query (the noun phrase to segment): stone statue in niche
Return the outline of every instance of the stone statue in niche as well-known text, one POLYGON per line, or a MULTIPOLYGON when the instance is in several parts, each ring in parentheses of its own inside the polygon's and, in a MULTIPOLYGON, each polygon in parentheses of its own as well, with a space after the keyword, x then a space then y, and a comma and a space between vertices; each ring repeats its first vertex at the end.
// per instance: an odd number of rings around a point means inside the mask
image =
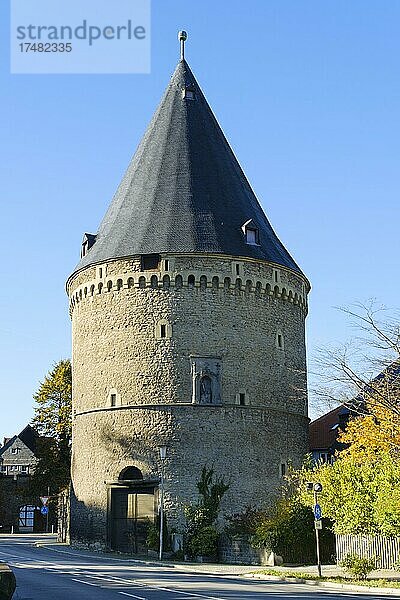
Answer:
POLYGON ((212 384, 211 380, 209 376, 206 375, 200 378, 200 403, 203 404, 211 404, 212 402, 212 384))
POLYGON ((191 356, 192 388, 192 403, 206 405, 217 404, 221 404, 221 359, 216 357, 191 356))

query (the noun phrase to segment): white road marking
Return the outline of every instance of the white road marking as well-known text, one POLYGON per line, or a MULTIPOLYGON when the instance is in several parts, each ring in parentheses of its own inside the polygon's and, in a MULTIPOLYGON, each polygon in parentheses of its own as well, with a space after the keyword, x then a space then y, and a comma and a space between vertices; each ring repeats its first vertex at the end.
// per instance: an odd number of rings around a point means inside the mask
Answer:
POLYGON ((71 578, 71 580, 77 582, 92 586, 97 587, 102 587, 98 585, 90 582, 85 582, 87 581, 80 580, 73 578, 71 578))
POLYGON ((117 592, 120 594, 128 596, 134 598, 138 600, 147 600, 146 598, 131 594, 124 592, 117 592))
MULTIPOLYGON (((103 581, 107 581, 113 583, 127 584, 132 585, 132 580, 123 579, 120 577, 116 577, 109 575, 102 576, 100 575, 85 575, 89 578, 98 579, 103 581)), ((149 587, 146 584, 135 582, 134 582, 137 587, 149 587)))
POLYGON ((184 591, 182 591, 172 588, 168 588, 156 586, 153 588, 162 591, 166 591, 172 593, 182 594, 187 596, 203 598, 209 600, 221 600, 221 598, 219 597, 213 597, 201 594, 184 591))

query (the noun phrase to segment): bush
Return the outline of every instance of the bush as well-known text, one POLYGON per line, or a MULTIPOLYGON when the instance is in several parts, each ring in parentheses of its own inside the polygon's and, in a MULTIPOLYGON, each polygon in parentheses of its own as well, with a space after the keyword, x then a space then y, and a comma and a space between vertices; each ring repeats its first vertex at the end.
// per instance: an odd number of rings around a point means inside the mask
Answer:
POLYGON ((208 556, 213 557, 217 555, 217 550, 218 532, 214 526, 211 525, 205 526, 196 531, 188 543, 188 549, 192 556, 208 556))
POLYGON ((150 523, 148 527, 147 534, 147 544, 148 548, 154 551, 158 551, 159 549, 160 538, 159 534, 159 530, 154 523, 150 523))
POLYGON ((352 575, 354 579, 359 579, 363 580, 367 579, 368 574, 375 569, 375 559, 363 557, 358 555, 354 553, 350 553, 339 563, 343 568, 352 575))
MULTIPOLYGON (((147 532, 147 536, 146 540, 147 546, 150 550, 157 551, 159 550, 160 540, 160 519, 158 514, 154 523, 147 519, 145 524, 147 532)), ((171 551, 171 541, 168 529, 166 516, 164 513, 163 530, 163 551, 171 551)))
POLYGON ((185 536, 186 540, 185 549, 192 556, 205 556, 216 557, 218 553, 218 532, 215 525, 219 512, 220 503, 223 496, 229 488, 229 484, 225 482, 223 477, 215 478, 213 469, 207 469, 205 466, 202 470, 201 477, 197 484, 200 497, 199 501, 195 504, 187 505, 184 509, 186 520, 185 536))
MULTIPOLYGON (((265 548, 283 557, 285 563, 315 564, 316 554, 314 515, 311 508, 302 503, 298 497, 294 495, 290 497, 284 496, 280 497, 266 510, 258 510, 249 506, 242 512, 226 518, 228 523, 225 532, 228 536, 245 535, 253 547, 265 548)), ((320 532, 320 539, 321 559, 325 562, 332 562, 332 555, 334 551, 334 538, 328 521, 323 519, 323 528, 320 532)))
POLYGON ((236 513, 232 515, 225 515, 225 519, 227 523, 225 530, 226 534, 231 537, 240 536, 244 536, 248 537, 253 536, 264 516, 264 511, 258 510, 251 506, 247 506, 242 513, 236 513))
POLYGON ((314 516, 312 510, 294 498, 280 498, 263 516, 259 521, 251 539, 253 545, 257 547, 265 547, 282 556, 285 562, 299 562, 303 563, 314 562, 315 548, 314 516))

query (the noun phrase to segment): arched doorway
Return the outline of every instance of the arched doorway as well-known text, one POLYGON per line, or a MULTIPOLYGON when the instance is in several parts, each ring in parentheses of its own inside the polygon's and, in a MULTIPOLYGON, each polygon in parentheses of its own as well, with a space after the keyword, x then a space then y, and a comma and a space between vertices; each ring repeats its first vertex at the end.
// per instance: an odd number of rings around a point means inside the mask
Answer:
POLYGON ((149 526, 155 523, 157 509, 158 491, 158 480, 145 480, 139 468, 135 466, 128 466, 122 470, 118 477, 118 481, 113 484, 109 490, 108 530, 109 544, 112 550, 136 554, 147 554, 147 536, 149 526))

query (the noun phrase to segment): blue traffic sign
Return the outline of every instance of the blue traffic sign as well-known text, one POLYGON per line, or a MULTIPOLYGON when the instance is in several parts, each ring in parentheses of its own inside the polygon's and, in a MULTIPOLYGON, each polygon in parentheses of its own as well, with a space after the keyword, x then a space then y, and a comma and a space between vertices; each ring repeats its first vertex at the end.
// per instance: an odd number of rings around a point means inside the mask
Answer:
POLYGON ((322 512, 321 507, 317 502, 314 507, 314 516, 316 520, 320 520, 322 516, 322 512))
POLYGON ((43 515, 47 515, 49 511, 49 508, 46 506, 42 506, 40 510, 41 510, 41 514, 43 515))

